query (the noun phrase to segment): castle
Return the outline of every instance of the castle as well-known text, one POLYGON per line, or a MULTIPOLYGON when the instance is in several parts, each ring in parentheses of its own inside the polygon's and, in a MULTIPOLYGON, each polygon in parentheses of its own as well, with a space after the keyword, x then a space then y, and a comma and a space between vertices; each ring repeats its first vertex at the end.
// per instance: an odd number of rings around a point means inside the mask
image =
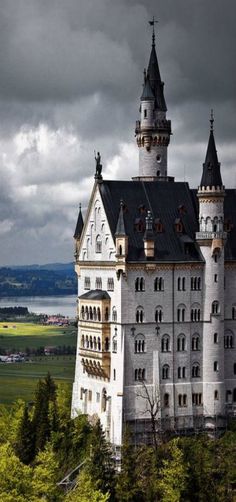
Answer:
POLYGON ((139 174, 130 181, 107 181, 102 178, 101 154, 97 155, 95 181, 84 222, 80 209, 74 237, 76 248, 75 256, 79 290, 78 307, 78 338, 75 375, 72 402, 72 417, 81 412, 100 419, 108 439, 115 445, 121 445, 123 424, 128 422, 138 436, 148 431, 154 408, 157 426, 162 430, 191 431, 198 429, 210 430, 214 427, 223 428, 229 415, 234 414, 236 405, 236 190, 224 188, 214 138, 214 119, 211 115, 209 139, 198 189, 190 189, 187 182, 177 182, 168 175, 167 153, 171 134, 171 121, 166 118, 167 110, 157 57, 154 30, 148 70, 144 74, 144 82, 140 105, 140 118, 136 123, 135 131, 139 153, 139 174))

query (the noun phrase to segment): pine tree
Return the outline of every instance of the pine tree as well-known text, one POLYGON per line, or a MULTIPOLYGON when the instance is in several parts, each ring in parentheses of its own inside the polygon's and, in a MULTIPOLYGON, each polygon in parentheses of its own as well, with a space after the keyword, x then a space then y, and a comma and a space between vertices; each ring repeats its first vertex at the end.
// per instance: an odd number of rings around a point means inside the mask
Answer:
POLYGON ((136 468, 136 453, 134 447, 131 443, 131 435, 127 427, 124 435, 123 442, 121 453, 121 471, 117 478, 116 489, 116 497, 117 501, 122 502, 133 502, 140 500, 139 493, 137 485, 136 468))
POLYGON ((105 494, 110 492, 111 500, 114 500, 115 472, 114 463, 111 446, 109 444, 106 440, 100 421, 98 421, 94 427, 91 435, 90 454, 90 458, 87 464, 86 469, 90 476, 92 480, 101 491, 105 494))
POLYGON ((35 397, 35 403, 32 424, 33 428, 33 432, 35 444, 35 452, 42 450, 45 446, 50 437, 50 431, 49 408, 49 404, 48 393, 46 392, 46 388, 45 383, 39 380, 36 390, 35 397))
POLYGON ((31 421, 29 417, 28 410, 27 406, 25 404, 24 412, 21 420, 20 420, 18 432, 16 440, 15 451, 20 461, 27 465, 30 464, 34 457, 35 452, 34 447, 34 443, 32 431, 32 425, 31 421))

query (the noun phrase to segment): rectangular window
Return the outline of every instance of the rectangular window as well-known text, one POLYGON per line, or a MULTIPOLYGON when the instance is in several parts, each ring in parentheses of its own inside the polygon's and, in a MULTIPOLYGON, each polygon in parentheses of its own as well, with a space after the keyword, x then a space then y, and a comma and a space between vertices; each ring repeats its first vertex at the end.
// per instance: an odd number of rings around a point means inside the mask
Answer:
POLYGON ((92 390, 89 390, 88 393, 88 401, 92 401, 92 390))
POLYGON ((108 278, 107 285, 107 290, 110 291, 114 291, 114 279, 112 278, 108 278))
POLYGON ((89 277, 85 277, 84 280, 84 289, 90 290, 90 279, 89 277))
POLYGON ((81 387, 80 390, 80 399, 83 400, 84 392, 84 388, 81 387))
POLYGON ((100 401, 100 393, 97 392, 96 395, 96 402, 99 403, 100 401))
POLYGON ((218 275, 216 274, 214 274, 214 282, 217 283, 218 281, 218 275))
POLYGON ((113 379, 115 382, 116 378, 116 369, 114 369, 113 372, 113 379))
POLYGON ((102 289, 102 279, 100 277, 96 277, 95 285, 95 289, 102 289))

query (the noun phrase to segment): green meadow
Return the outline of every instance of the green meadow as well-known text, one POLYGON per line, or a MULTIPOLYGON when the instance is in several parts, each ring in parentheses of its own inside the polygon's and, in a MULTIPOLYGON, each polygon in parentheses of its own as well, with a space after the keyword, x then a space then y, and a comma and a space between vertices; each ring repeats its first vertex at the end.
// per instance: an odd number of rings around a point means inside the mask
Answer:
MULTIPOLYGON (((34 393, 37 382, 40 378, 44 378, 49 371, 57 383, 62 383, 67 384, 70 394, 74 376, 75 360, 75 356, 67 355, 38 356, 30 357, 28 361, 20 363, 0 363, 0 404, 9 405, 19 398, 21 398, 28 402, 34 399, 34 393)), ((67 327, 47 326, 30 323, 5 322, 0 324, 0 353, 2 349, 13 351, 24 351, 27 347, 36 349, 40 347, 51 346, 76 346, 76 328, 72 326, 67 327)))

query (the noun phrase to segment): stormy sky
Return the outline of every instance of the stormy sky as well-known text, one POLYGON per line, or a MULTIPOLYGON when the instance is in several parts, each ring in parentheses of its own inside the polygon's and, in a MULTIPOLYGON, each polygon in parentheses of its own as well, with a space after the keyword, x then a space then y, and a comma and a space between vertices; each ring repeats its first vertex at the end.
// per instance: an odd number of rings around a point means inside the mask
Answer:
POLYGON ((194 188, 199 182, 208 139, 210 109, 215 109, 215 135, 224 184, 229 187, 236 186, 235 156, 236 150, 236 0, 5 0, 0 0, 0 177, 1 183, 0 206, 0 265, 42 263, 73 260, 73 234, 80 201, 85 212, 92 186, 95 166, 93 149, 101 151, 104 179, 127 179, 138 173, 138 152, 134 136, 134 125, 139 116, 138 112, 144 68, 148 63, 151 44, 151 31, 147 21, 155 15, 158 19, 156 42, 161 75, 165 85, 165 96, 172 125, 173 134, 169 148, 169 174, 175 176, 177 180, 187 180, 194 188))

